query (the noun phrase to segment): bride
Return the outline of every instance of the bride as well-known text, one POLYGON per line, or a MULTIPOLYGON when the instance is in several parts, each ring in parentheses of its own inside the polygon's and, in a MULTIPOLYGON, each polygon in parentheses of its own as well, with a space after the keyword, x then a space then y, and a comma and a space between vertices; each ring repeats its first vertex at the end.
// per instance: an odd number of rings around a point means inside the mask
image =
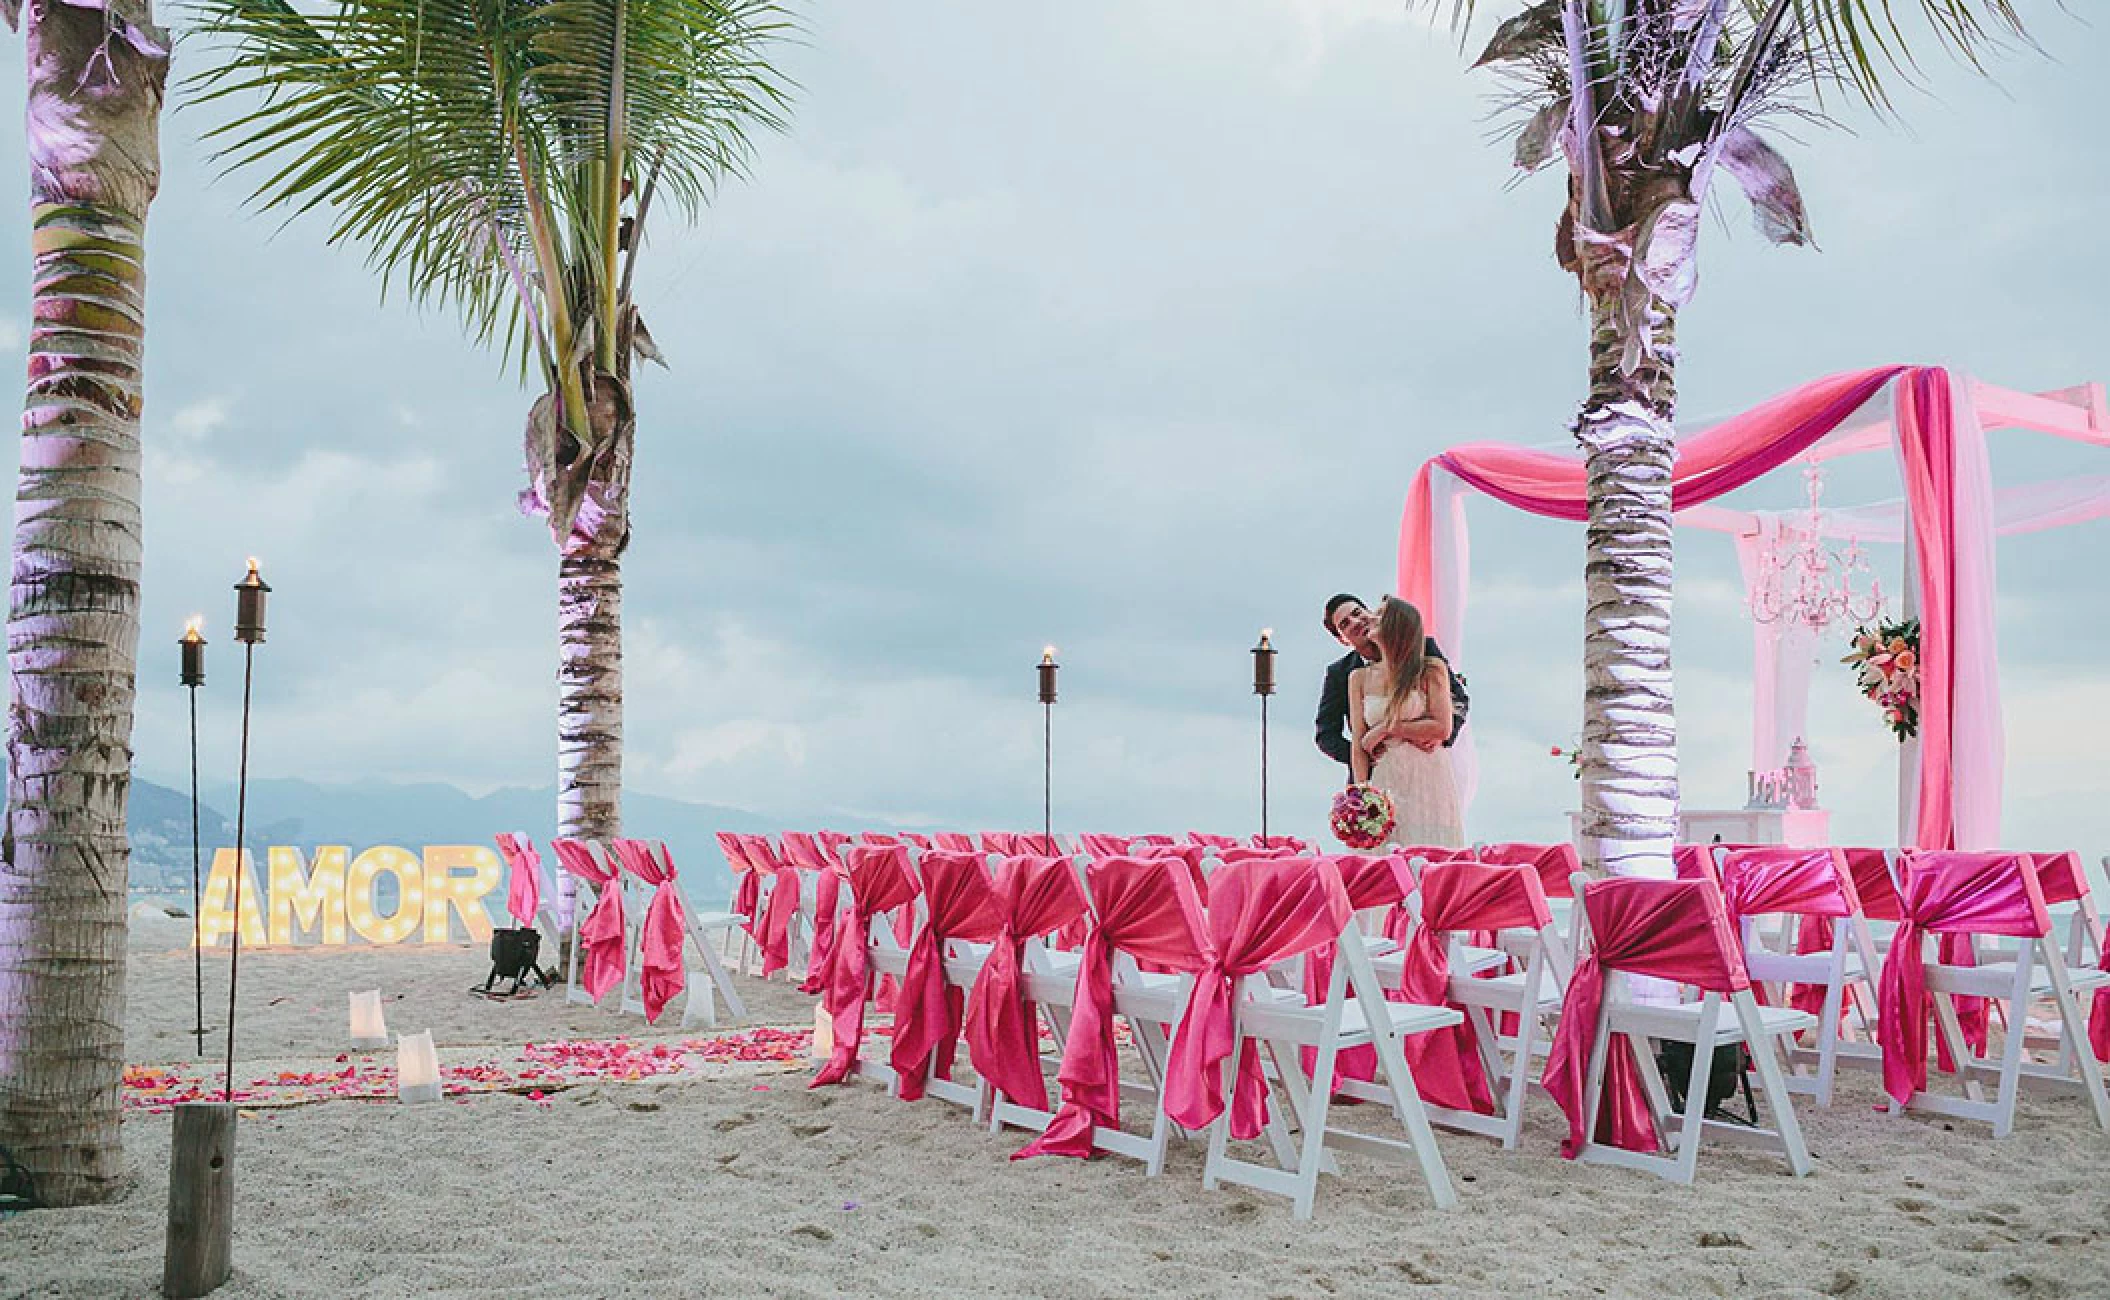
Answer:
POLYGON ((1426 656, 1422 616, 1413 605, 1392 597, 1383 599, 1373 637, 1381 659, 1355 671, 1349 678, 1350 720, 1354 735, 1353 778, 1383 788, 1394 804, 1396 823, 1391 842, 1405 846, 1465 847, 1461 810, 1450 757, 1441 746, 1451 736, 1452 712, 1448 670, 1443 662, 1426 656))

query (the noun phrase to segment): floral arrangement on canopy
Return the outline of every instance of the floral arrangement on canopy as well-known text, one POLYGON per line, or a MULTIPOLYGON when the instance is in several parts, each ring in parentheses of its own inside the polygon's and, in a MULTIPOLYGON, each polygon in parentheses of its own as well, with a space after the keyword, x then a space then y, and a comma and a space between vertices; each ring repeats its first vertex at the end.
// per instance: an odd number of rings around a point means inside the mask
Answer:
POLYGON ((1579 780, 1582 774, 1581 769, 1582 757, 1579 742, 1566 748, 1557 745, 1550 747, 1550 756, 1565 759, 1570 767, 1572 776, 1579 780))
POLYGON ((1396 813, 1391 799, 1382 788, 1366 783, 1349 785, 1333 799, 1329 826, 1338 840, 1349 849, 1366 850, 1380 846, 1396 826, 1396 813))
POLYGON ((1882 709, 1885 723, 1902 742, 1918 734, 1920 711, 1920 626, 1916 618, 1899 621, 1881 621, 1855 630, 1850 651, 1840 662, 1854 666, 1861 692, 1882 709))

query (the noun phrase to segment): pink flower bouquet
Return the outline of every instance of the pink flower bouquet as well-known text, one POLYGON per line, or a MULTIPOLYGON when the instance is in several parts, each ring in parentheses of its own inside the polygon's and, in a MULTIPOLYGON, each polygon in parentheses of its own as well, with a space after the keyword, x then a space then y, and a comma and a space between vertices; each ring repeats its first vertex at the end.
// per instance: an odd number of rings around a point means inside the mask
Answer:
POLYGON ((1917 735, 1920 708, 1919 625, 1916 619, 1897 622, 1886 622, 1856 630, 1849 653, 1840 662, 1854 666, 1860 691, 1882 709, 1885 723, 1901 741, 1917 735))
POLYGON ((1370 784, 1352 784, 1335 797, 1331 808, 1330 828, 1337 839, 1348 848, 1358 850, 1373 849, 1384 843, 1396 825, 1395 809, 1390 798, 1382 789, 1370 784))

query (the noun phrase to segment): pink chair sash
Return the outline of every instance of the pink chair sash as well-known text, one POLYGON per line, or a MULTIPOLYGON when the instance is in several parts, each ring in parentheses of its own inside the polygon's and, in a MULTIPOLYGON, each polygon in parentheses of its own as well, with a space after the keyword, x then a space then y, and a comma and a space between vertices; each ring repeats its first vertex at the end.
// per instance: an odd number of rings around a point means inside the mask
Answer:
MULTIPOLYGON (((823 830, 815 833, 813 837, 818 843, 824 855, 831 860, 841 862, 844 850, 855 842, 850 836, 834 831, 823 830)), ((868 840, 867 843, 877 842, 868 840)))
POLYGON ((1005 860, 997 871, 995 890, 999 924, 989 952, 968 999, 965 1028, 970 1060, 978 1074, 1011 1099, 1039 1111, 1048 1107, 1040 1063, 1037 1008, 1027 996, 1022 971, 1025 946, 1031 940, 1083 920, 1088 910, 1084 889, 1068 859, 1057 857, 1016 857, 1005 860))
POLYGON ((1580 857, 1574 845, 1567 843, 1550 844, 1503 843, 1483 846, 1474 857, 1486 865, 1522 865, 1532 867, 1538 874, 1544 895, 1547 899, 1573 897, 1571 876, 1580 870, 1580 857))
POLYGON ((1193 972, 1202 968, 1209 948, 1209 934, 1201 903, 1185 870, 1162 859, 1116 857, 1094 863, 1086 869, 1095 916, 1081 956, 1069 1030, 1058 1075, 1063 1101, 1045 1132, 1012 1156, 1015 1160, 1048 1153, 1081 1158, 1091 1155, 1093 1127, 1117 1128, 1119 1123, 1119 1064, 1113 1036, 1113 957, 1117 950, 1166 969, 1193 972))
POLYGON ((1235 837, 1205 833, 1191 830, 1187 834, 1188 841, 1193 844, 1218 850, 1242 848, 1244 843, 1235 837))
POLYGON ((715 836, 725 862, 735 876, 736 886, 733 909, 738 914, 747 918, 742 927, 751 938, 758 936, 761 929, 758 907, 760 903, 760 869, 747 853, 740 836, 732 832, 720 831, 715 836))
POLYGON ((603 864, 586 843, 577 840, 560 838, 552 842, 560 868, 595 887, 598 895, 595 907, 576 932, 581 949, 581 986, 595 1002, 608 990, 621 982, 626 970, 626 938, 624 908, 617 867, 603 864))
POLYGON ((737 838, 745 858, 753 869, 742 883, 742 895, 751 919, 748 928, 762 954, 761 974, 764 979, 789 965, 790 931, 793 917, 797 914, 801 889, 798 866, 776 854, 764 836, 743 835, 737 838), (767 901, 759 900, 761 878, 766 872, 773 880, 767 901))
POLYGON ((1130 841, 1125 837, 1096 833, 1086 833, 1079 837, 1085 852, 1094 859, 1101 859, 1129 855, 1130 841))
POLYGON ((1301 851, 1284 847, 1238 846, 1217 851, 1220 862, 1227 864, 1243 861, 1308 856, 1301 851))
POLYGON ((541 893, 539 853, 530 837, 516 833, 497 833, 495 840, 508 868, 507 910, 519 928, 532 927, 539 909, 541 893))
POLYGON ((1137 844, 1130 852, 1130 856, 1148 859, 1176 859, 1183 864, 1199 898, 1205 906, 1209 898, 1209 883, 1202 867, 1208 852, 1204 845, 1178 845, 1167 842, 1163 844, 1137 844))
MULTIPOLYGON (((2072 850, 2058 853, 2041 853, 2028 855, 2037 874, 2041 893, 2047 905, 2084 902, 2091 892, 2080 855, 2072 850)), ((2110 988, 2096 990, 2089 1019, 2088 1034, 2097 1060, 2110 1061, 2110 988)), ((2110 945, 2104 945, 2099 955, 2099 968, 2110 972, 2110 945)))
POLYGON ((1309 846, 1298 837, 1283 835, 1254 835, 1252 842, 1255 847, 1266 849, 1289 850, 1299 855, 1309 852, 1309 846))
POLYGON ((1903 920, 1903 903, 1890 873, 1887 853, 1881 848, 1849 848, 1840 849, 1854 883, 1856 893, 1866 917, 1872 921, 1897 922, 1903 920))
MULTIPOLYGON (((1971 935, 2037 938, 2049 933, 2050 923, 2035 872, 2026 855, 1998 852, 1927 851, 1907 853, 1903 913, 1880 976, 1878 1041, 1882 1051, 1885 1090, 1901 1105, 1925 1087, 1929 1005, 1921 938, 1926 933, 1960 937, 1966 945, 1971 935)), ((1940 960, 1952 960, 1946 948, 1940 960)))
MULTIPOLYGON (((1527 865, 1488 866, 1464 861, 1432 865, 1422 874, 1422 921, 1409 935, 1402 956, 1401 994, 1406 1002, 1437 1007, 1451 1005, 1448 935, 1461 931, 1496 931, 1512 928, 1540 929, 1550 923, 1550 914, 1537 873, 1527 865)), ((1435 1104, 1455 1110, 1494 1114, 1494 1103, 1473 1035, 1466 1024, 1408 1037, 1404 1046, 1418 1089, 1435 1104)))
POLYGON ((929 1075, 950 1081, 961 1033, 964 1005, 964 992, 949 982, 943 964, 948 941, 991 942, 1002 931, 1003 911, 982 854, 933 851, 918 860, 926 908, 925 923, 911 942, 905 971, 897 997, 891 1063, 898 1076, 898 1096, 907 1102, 921 1098, 929 1075))
POLYGON ((1147 847, 1172 847, 1177 843, 1172 837, 1158 834, 1141 834, 1129 838, 1130 850, 1147 847))
POLYGON ((961 852, 972 852, 977 850, 977 846, 972 836, 957 832, 936 832, 932 837, 935 847, 948 851, 961 852))
POLYGON ((655 847, 637 839, 619 838, 611 844, 622 867, 655 889, 640 931, 640 989, 647 1022, 654 1024, 667 1003, 686 988, 686 967, 683 956, 687 933, 687 922, 678 888, 674 887, 677 876, 671 857, 663 842, 655 847))
MULTIPOLYGON (((1320 858, 1251 860, 1222 868, 1212 881, 1208 919, 1212 944, 1196 977, 1173 1041, 1164 1082, 1167 1117, 1193 1131, 1204 1129, 1225 1112, 1223 1065, 1237 1047, 1236 1002, 1240 981, 1281 961, 1338 941, 1354 912, 1338 871, 1320 858)), ((1236 1055, 1229 1127, 1234 1138, 1247 1141, 1260 1135, 1267 1118, 1267 1090, 1256 1043, 1247 1040, 1236 1055)))
MULTIPOLYGON (((1725 904, 1734 929, 1747 917, 1785 913, 1800 917, 1795 944, 1797 953, 1818 953, 1832 946, 1833 921, 1857 914, 1861 909, 1842 850, 1750 845, 1729 851, 1721 870, 1725 904)), ((1826 993, 1822 984, 1792 984, 1788 1004, 1798 1010, 1820 1015, 1826 993)))
POLYGON ((1678 844, 1673 847, 1673 865, 1675 878, 1683 880, 1698 879, 1710 879, 1720 883, 1720 874, 1716 867, 1713 855, 1713 845, 1693 844, 1678 844))
POLYGON ((829 874, 846 879, 851 891, 851 923, 846 933, 837 934, 831 948, 822 996, 823 1007, 833 1022, 834 1049, 809 1086, 818 1087, 842 1082, 857 1062, 864 1024, 866 1003, 871 991, 871 971, 868 946, 871 922, 878 916, 913 902, 918 888, 908 868, 908 849, 903 846, 856 846, 846 852, 847 866, 829 874))
POLYGON ((1730 931, 1720 889, 1710 880, 1664 881, 1632 877, 1593 881, 1584 888, 1593 948, 1579 963, 1569 986, 1542 1083, 1567 1117, 1569 1130, 1561 1148, 1564 1158, 1577 1157, 1593 1122, 1600 1140, 1627 1150, 1654 1151, 1661 1145, 1633 1054, 1615 1042, 1607 1055, 1600 1111, 1595 1120, 1583 1113, 1583 1098, 1609 972, 1619 971, 1671 980, 1723 995, 1748 989, 1749 983, 1736 937, 1730 931))
MULTIPOLYGON (((1417 888, 1406 858, 1398 855, 1341 854, 1324 856, 1341 877, 1353 911, 1387 907, 1389 916, 1404 915, 1404 900, 1417 888)), ((1326 996, 1339 946, 1328 943, 1307 954, 1303 965, 1305 998, 1314 1005, 1326 996)), ((1371 1081, 1376 1077, 1376 1052, 1367 1045, 1342 1051, 1336 1058, 1335 1080, 1371 1081)), ((1226 852, 1224 862, 1262 860, 1285 855, 1283 850, 1255 849, 1226 852)), ((1299 1053, 1307 1077, 1315 1067, 1316 1049, 1302 1048, 1299 1053)))

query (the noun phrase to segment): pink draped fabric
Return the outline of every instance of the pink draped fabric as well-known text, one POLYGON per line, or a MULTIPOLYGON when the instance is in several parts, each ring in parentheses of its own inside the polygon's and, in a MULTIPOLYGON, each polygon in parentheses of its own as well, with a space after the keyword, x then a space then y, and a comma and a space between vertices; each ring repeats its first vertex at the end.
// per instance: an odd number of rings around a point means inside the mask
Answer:
MULTIPOLYGON (((1936 367, 1887 366, 1828 376, 1776 397, 1726 422, 1680 439, 1672 485, 1673 509, 1684 510, 1747 484, 1813 447, 1893 381, 1897 442, 1916 546, 1922 704, 1915 840, 1921 847, 1944 848, 1957 842, 1958 734, 1975 736, 1967 777, 1972 784, 1990 787, 1998 779, 1997 724, 1976 701, 1961 710, 1956 687, 1960 668, 1974 682, 1989 681, 1995 671, 1990 627, 1958 626, 1959 594, 1982 603, 1991 587, 1983 552, 1991 527, 1983 484, 1983 443, 1960 433, 1950 374, 1936 367), (1958 481, 1959 460, 1971 465, 1971 480, 1958 481)), ((1463 571, 1438 572, 1438 551, 1457 552, 1449 542, 1440 549, 1433 475, 1439 472, 1511 506, 1543 516, 1578 521, 1587 517, 1584 469, 1579 456, 1495 444, 1469 444, 1453 448, 1423 465, 1410 488, 1401 525, 1398 594, 1423 610, 1429 633, 1450 643, 1463 606, 1439 596, 1463 590, 1463 571)), ((1982 792, 1972 796, 1974 820, 1984 822, 1982 792)), ((1463 556, 1452 555, 1447 564, 1458 570, 1463 556)))
POLYGON ((1288 850, 1301 854, 1309 851, 1309 846, 1302 840, 1294 836, 1280 835, 1265 836, 1256 834, 1253 838, 1254 847, 1266 849, 1288 850))
POLYGON ((859 846, 846 850, 847 867, 839 868, 851 891, 851 920, 847 932, 838 934, 830 952, 822 1004, 833 1023, 834 1046, 830 1060, 822 1066, 808 1087, 818 1087, 842 1082, 857 1062, 864 1024, 866 1003, 871 990, 869 937, 872 920, 914 901, 918 887, 908 868, 908 850, 903 846, 859 846))
POLYGON ((1576 1158, 1594 1122, 1599 1141, 1628 1150, 1653 1151, 1661 1147, 1630 1040, 1613 1043, 1607 1055, 1599 1114, 1593 1119, 1583 1113, 1584 1094, 1609 972, 1620 971, 1693 985, 1709 993, 1728 994, 1750 987, 1738 943, 1730 930, 1720 889, 1710 880, 1667 881, 1637 878, 1615 878, 1590 882, 1583 892, 1593 946, 1577 967, 1565 998, 1542 1083, 1569 1120, 1569 1132, 1562 1145, 1563 1157, 1576 1158))
POLYGON ((1016 857, 1005 860, 998 869, 995 888, 1000 925, 969 997, 965 1030, 970 1059, 977 1073, 1012 1100, 1037 1110, 1047 1110, 1046 1088, 1041 1072, 1036 1005, 1027 997, 1022 972, 1025 947, 1029 941, 1083 920, 1088 910, 1082 885, 1069 860, 1057 857, 1016 857))
MULTIPOLYGON (((1513 928, 1543 929, 1552 920, 1538 876, 1528 865, 1485 866, 1466 861, 1432 865, 1422 874, 1422 922, 1410 934, 1403 955, 1400 991, 1406 1002, 1428 1006, 1450 1006, 1449 934, 1461 931, 1497 931, 1513 928)), ((1493 1114, 1493 1100, 1471 1028, 1463 1024, 1408 1038, 1404 1046, 1417 1086, 1426 1098, 1448 1109, 1493 1114)))
POLYGON ((1093 858, 1108 858, 1127 855, 1131 844, 1126 837, 1096 833, 1087 833, 1079 837, 1086 853, 1093 858))
POLYGON ((508 868, 508 885, 507 908, 517 927, 533 927, 540 904, 540 856, 531 838, 522 833, 497 833, 495 840, 508 868))
POLYGON ((726 864, 737 879, 733 910, 746 919, 742 927, 751 938, 757 937, 761 930, 759 913, 761 874, 758 864, 750 858, 740 836, 732 832, 720 831, 715 836, 726 864))
POLYGON ((972 836, 957 832, 935 832, 932 838, 936 848, 958 852, 971 852, 976 850, 977 846, 972 836))
POLYGON ((597 892, 596 906, 576 931, 581 950, 581 986, 594 1001, 623 979, 626 968, 626 929, 619 869, 606 863, 583 841, 559 838, 552 843, 561 868, 594 887, 597 892))
POLYGON ((1532 867, 1537 874, 1544 894, 1548 898, 1573 898, 1572 876, 1581 869, 1579 853, 1571 843, 1543 844, 1501 843, 1483 846, 1475 856, 1479 862, 1489 865, 1519 865, 1532 867))
POLYGON ((1337 941, 1354 914, 1339 873, 1329 862, 1311 858, 1248 861, 1223 867, 1213 878, 1207 918, 1212 944, 1191 988, 1188 1005, 1174 1036, 1164 1082, 1166 1114, 1175 1122, 1196 1132, 1212 1124, 1226 1109, 1223 1066, 1236 1053, 1230 1110, 1230 1134, 1239 1141, 1259 1137, 1267 1119, 1267 1090, 1256 1042, 1238 1043, 1236 1009, 1241 982, 1277 963, 1337 941))
POLYGON ((1131 856, 1154 859, 1175 859, 1182 863, 1192 882, 1199 899, 1206 905, 1210 895, 1208 879, 1203 868, 1208 849, 1200 845, 1176 845, 1168 842, 1164 844, 1137 844, 1131 851, 1131 856))
POLYGON ((1091 1155, 1093 1127, 1119 1127, 1119 1064, 1113 1036, 1113 960, 1116 950, 1161 968, 1186 972, 1201 970, 1210 949, 1209 931, 1201 903, 1184 868, 1163 859, 1117 857, 1093 863, 1086 871, 1095 915, 1078 972, 1070 1026, 1058 1075, 1064 1101, 1046 1131, 1012 1156, 1013 1160, 1049 1153, 1081 1158, 1091 1155))
MULTIPOLYGON (((2080 855, 2072 850, 2058 853, 2040 853, 2028 855, 2037 874, 2041 893, 2047 905, 2078 903, 2086 905, 2091 891, 2080 855)), ((2110 1063, 2110 987, 2095 992, 2089 1017, 2088 1034, 2096 1058, 2110 1063)), ((2098 955, 2099 969, 2110 971, 2110 945, 2102 945, 2098 955)))
POLYGON ((647 1022, 654 1024, 667 1003, 686 988, 684 952, 687 934, 687 921, 676 882, 677 876, 671 856, 663 842, 655 847, 637 839, 619 838, 611 843, 621 866, 646 884, 656 887, 640 930, 639 971, 640 990, 647 1022))
MULTIPOLYGON (((1741 847, 1728 853, 1721 871, 1725 902, 1733 928, 1747 917, 1785 913, 1800 917, 1796 942, 1797 953, 1816 953, 1831 948, 1834 921, 1860 912, 1851 874, 1841 850, 1782 847, 1741 847)), ((1820 1015, 1826 994, 1823 985, 1800 983, 1790 987, 1789 1005, 1794 1009, 1820 1015)))
POLYGON ((1299 851, 1287 848, 1272 848, 1240 846, 1219 851, 1218 856, 1220 862, 1227 864, 1242 861, 1302 856, 1307 855, 1299 851))
POLYGON ((1158 834, 1143 834, 1129 837, 1130 850, 1148 847, 1170 847, 1175 845, 1176 841, 1170 836, 1158 834))
POLYGON ((951 941, 990 942, 999 936, 1004 914, 982 855, 934 851, 922 856, 916 864, 922 878, 926 921, 909 945, 906 968, 897 997, 891 1063, 898 1076, 898 1096, 907 1102, 921 1098, 929 1075, 950 1081, 961 1032, 964 1004, 964 992, 949 982, 944 967, 946 945, 951 941))
POLYGON ((1217 850, 1242 848, 1244 843, 1235 837, 1205 833, 1191 830, 1187 833, 1190 843, 1217 850))
POLYGON ((741 896, 752 919, 748 928, 762 954, 761 974, 764 979, 789 965, 790 927, 798 909, 801 889, 798 866, 779 858, 764 836, 739 836, 738 841, 752 869, 743 882, 741 896), (766 901, 759 899, 761 878, 766 873, 772 881, 766 901))
MULTIPOLYGON (((1322 857, 1340 876, 1352 910, 1358 913, 1375 908, 1396 909, 1404 914, 1403 903, 1417 886, 1404 857, 1343 854, 1322 857)), ((1317 1005, 1327 996, 1338 945, 1329 942, 1308 953, 1303 964, 1303 990, 1308 1004, 1317 1005)), ((1345 1050, 1336 1057, 1335 1080, 1374 1081, 1377 1059, 1374 1046, 1366 1045, 1345 1050)), ((1299 1051, 1307 1077, 1312 1071, 1316 1061, 1316 1049, 1304 1048, 1299 1051)), ((1256 858, 1224 856, 1226 864, 1246 860, 1265 860, 1270 851, 1242 850, 1232 852, 1257 854, 1256 858)))
POLYGON ((2025 854, 1925 851, 1908 854, 1903 901, 1904 914, 1883 965, 1880 980, 1878 1041, 1882 1051, 1885 1089, 1901 1106, 1926 1085, 1929 1000, 1925 979, 1923 935, 1928 933, 1963 938, 1978 935, 2036 938, 2049 933, 2050 923, 2035 872, 2025 854))
POLYGON ((1840 849, 1853 881, 1856 894, 1866 917, 1872 921, 1898 922, 1904 918, 1902 900, 1890 872, 1887 852, 1879 848, 1849 848, 1840 849))
POLYGON ((900 838, 910 844, 920 849, 929 850, 935 847, 930 837, 919 833, 909 832, 904 832, 900 838))

